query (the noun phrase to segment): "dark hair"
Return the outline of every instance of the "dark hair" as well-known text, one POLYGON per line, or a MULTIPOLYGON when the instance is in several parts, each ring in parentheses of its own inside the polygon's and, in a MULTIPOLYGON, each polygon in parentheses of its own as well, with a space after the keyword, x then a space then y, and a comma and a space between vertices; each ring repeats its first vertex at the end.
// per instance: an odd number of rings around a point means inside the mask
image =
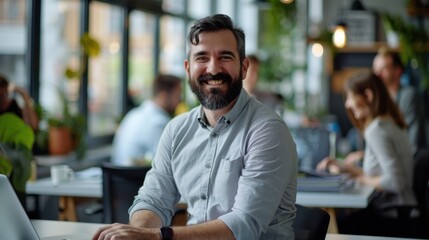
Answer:
POLYGON ((9 83, 5 76, 4 76, 0 74, 0 88, 8 88, 9 84, 9 83))
POLYGON ((163 74, 161 74, 156 77, 154 82, 153 85, 153 94, 154 96, 161 92, 165 91, 168 92, 172 92, 177 86, 181 84, 181 79, 173 75, 163 74))
MULTIPOLYGON (((373 118, 380 116, 387 115, 392 117, 398 127, 402 129, 407 127, 401 112, 390 96, 385 85, 379 77, 371 72, 367 71, 363 71, 365 72, 360 72, 352 76, 345 84, 345 90, 350 91, 357 95, 364 96, 367 89, 371 90, 373 94, 373 102, 369 105, 370 113, 373 118)), ((356 119, 350 110, 346 109, 349 117, 352 122, 360 131, 364 130, 365 125, 364 121, 360 121, 356 119)))
POLYGON ((383 47, 379 49, 377 55, 379 55, 383 57, 390 57, 392 60, 392 64, 393 66, 401 69, 402 70, 404 70, 404 66, 401 59, 399 54, 398 53, 388 49, 389 48, 383 47))
MULTIPOLYGON (((191 28, 188 37, 188 43, 196 46, 199 42, 199 35, 203 32, 213 32, 223 30, 230 30, 234 35, 236 39, 237 43, 237 49, 239 53, 241 63, 245 57, 245 36, 244 31, 240 28, 233 25, 232 21, 229 16, 222 14, 216 14, 211 16, 210 16, 197 20, 191 28)), ((188 52, 188 60, 189 58, 189 50, 188 52)))

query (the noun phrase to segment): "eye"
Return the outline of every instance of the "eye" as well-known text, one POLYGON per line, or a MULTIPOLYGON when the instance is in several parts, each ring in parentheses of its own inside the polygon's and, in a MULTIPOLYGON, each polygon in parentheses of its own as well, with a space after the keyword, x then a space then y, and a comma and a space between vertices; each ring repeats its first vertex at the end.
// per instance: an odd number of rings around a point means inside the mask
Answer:
POLYGON ((233 60, 233 57, 230 55, 221 55, 220 59, 223 61, 229 61, 233 60))
POLYGON ((205 56, 197 56, 195 59, 195 61, 200 62, 207 62, 208 60, 209 59, 205 56))

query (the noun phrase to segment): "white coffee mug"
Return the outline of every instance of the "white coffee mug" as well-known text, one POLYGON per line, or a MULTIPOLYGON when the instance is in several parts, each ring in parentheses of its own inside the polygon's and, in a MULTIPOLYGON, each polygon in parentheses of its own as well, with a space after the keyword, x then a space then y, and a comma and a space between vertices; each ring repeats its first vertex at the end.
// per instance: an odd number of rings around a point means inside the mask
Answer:
POLYGON ((74 179, 74 171, 67 165, 53 165, 55 166, 51 166, 50 170, 51 174, 51 178, 54 185, 57 185, 61 183, 68 182, 74 179))

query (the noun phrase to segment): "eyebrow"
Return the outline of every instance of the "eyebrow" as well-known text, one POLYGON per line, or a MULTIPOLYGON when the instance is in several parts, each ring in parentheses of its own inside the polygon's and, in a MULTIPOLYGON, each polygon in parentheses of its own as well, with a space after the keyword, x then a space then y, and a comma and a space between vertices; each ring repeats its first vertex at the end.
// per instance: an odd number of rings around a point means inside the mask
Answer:
POLYGON ((230 55, 234 57, 235 58, 236 58, 236 54, 235 56, 234 52, 227 50, 223 50, 225 51, 221 51, 221 55, 226 55, 224 54, 229 55, 230 55))
MULTIPOLYGON (((236 54, 235 56, 234 52, 227 50, 222 50, 220 53, 220 55, 230 55, 234 57, 235 58, 236 58, 236 54)), ((195 57, 198 56, 203 56, 208 54, 208 52, 206 51, 199 51, 195 53, 191 56, 195 57)))

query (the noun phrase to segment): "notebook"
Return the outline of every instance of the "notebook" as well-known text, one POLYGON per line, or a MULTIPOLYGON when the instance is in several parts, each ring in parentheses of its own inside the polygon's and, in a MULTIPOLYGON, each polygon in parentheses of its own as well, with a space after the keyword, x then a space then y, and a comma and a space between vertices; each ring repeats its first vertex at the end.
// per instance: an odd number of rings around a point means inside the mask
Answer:
POLYGON ((78 240, 83 239, 87 240, 92 238, 92 235, 84 233, 69 234, 58 236, 53 236, 45 238, 40 238, 37 233, 26 213, 19 200, 8 179, 5 175, 0 174, 0 239, 15 240, 27 239, 30 240, 57 240, 78 240))

